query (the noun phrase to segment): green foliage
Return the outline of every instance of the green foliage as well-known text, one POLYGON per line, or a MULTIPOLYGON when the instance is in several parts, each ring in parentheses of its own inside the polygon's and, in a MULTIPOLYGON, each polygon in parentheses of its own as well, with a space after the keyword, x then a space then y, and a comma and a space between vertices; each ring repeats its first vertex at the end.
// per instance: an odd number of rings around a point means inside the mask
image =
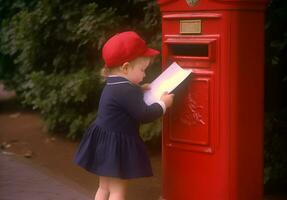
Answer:
POLYGON ((0 0, 0 19, 10 18, 11 17, 21 10, 24 9, 30 9, 34 7, 37 2, 37 0, 12 0, 14 1, 8 0, 0 0))
POLYGON ((43 0, 38 3, 33 10, 23 9, 11 18, 2 22, 1 41, 1 51, 7 55, 15 58, 13 62, 17 65, 17 70, 9 84, 15 88, 19 97, 22 99, 22 103, 40 111, 50 131, 57 131, 66 133, 68 137, 73 139, 81 136, 85 128, 94 118, 96 114, 96 105, 101 87, 98 70, 94 69, 95 65, 101 65, 97 55, 100 49, 100 45, 110 33, 112 27, 118 27, 121 18, 114 15, 115 9, 101 9, 94 3, 89 3, 81 5, 77 2, 73 1, 68 2, 48 1, 43 0))
MULTIPOLYGON (((18 0, 14 1, 8 0, 0 0, 0 25, 4 19, 5 20, 9 19, 18 12, 22 10, 23 9, 30 9, 35 5, 37 0, 18 0)), ((3 55, 1 51, 0 53, 0 80, 8 80, 12 77, 15 70, 15 66, 13 63, 13 57, 7 56, 8 55, 3 55)), ((0 28, 1 30, 1 25, 0 28)))
POLYGON ((274 185, 287 185, 287 172, 286 168, 287 164, 287 158, 286 154, 287 150, 287 110, 286 110, 279 113, 267 114, 265 120, 265 163, 264 174, 265 179, 264 181, 267 186, 274 185))
POLYGON ((99 83, 99 77, 95 71, 88 70, 84 68, 74 73, 64 74, 65 73, 55 74, 46 74, 42 71, 37 72, 33 72, 27 75, 27 81, 21 85, 21 90, 25 91, 22 95, 23 103, 33 106, 33 109, 39 110, 47 124, 48 130, 56 130, 67 133, 68 138, 75 139, 79 133, 83 131, 88 124, 96 117, 96 107, 98 96, 100 92, 100 87, 95 87, 94 83, 99 83))
POLYGON ((149 141, 155 138, 160 137, 161 137, 161 124, 160 120, 156 120, 155 122, 142 125, 140 129, 141 135, 141 136, 145 141, 149 141))
POLYGON ((265 182, 266 186, 275 185, 285 185, 286 189, 287 181, 287 148, 287 125, 287 58, 287 2, 284 0, 271 0, 267 9, 266 24, 266 42, 265 40, 266 48, 266 74, 265 105, 266 109, 265 118, 265 182))
POLYGON ((283 0, 271 0, 267 10, 266 31, 266 57, 267 67, 278 67, 278 69, 282 73, 281 80, 285 81, 287 78, 287 72, 286 68, 287 60, 286 56, 287 52, 287 2, 283 0))
MULTIPOLYGON (((0 34, 1 38, 0 45, 0 65, 1 79, 6 79, 6 85, 16 90, 18 96, 23 104, 39 111, 46 123, 49 131, 64 133, 68 137, 74 139, 82 135, 86 127, 96 116, 98 100, 102 87, 99 76, 99 69, 103 64, 101 60, 101 48, 104 42, 109 37, 116 32, 126 30, 136 30, 149 41, 153 41, 151 46, 160 47, 160 23, 159 12, 154 1, 129 1, 128 5, 121 2, 83 0, 85 1, 73 0, 68 1, 62 0, 40 0, 36 1, 18 0, 13 2, 6 0, 1 0, 0 10, 2 16, 0 34), (8 63, 11 67, 7 71, 8 63)), ((156 129, 147 136, 147 140, 152 138, 152 134, 159 134, 160 130, 156 129)), ((147 126, 155 126, 158 122, 147 126)))

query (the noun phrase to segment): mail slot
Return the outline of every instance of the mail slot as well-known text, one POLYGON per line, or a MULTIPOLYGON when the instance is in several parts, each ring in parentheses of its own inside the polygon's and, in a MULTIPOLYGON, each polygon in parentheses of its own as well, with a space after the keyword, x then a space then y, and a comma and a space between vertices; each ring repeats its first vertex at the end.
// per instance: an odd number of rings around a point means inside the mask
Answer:
POLYGON ((218 47, 219 35, 197 36, 188 36, 168 35, 163 42, 163 51, 167 53, 169 59, 175 61, 183 67, 190 67, 190 66, 202 68, 206 67, 210 67, 215 60, 216 54, 219 50, 217 49, 218 47))
POLYGON ((179 56, 197 57, 208 57, 208 45, 206 44, 172 44, 170 45, 171 53, 172 55, 179 56))
POLYGON ((263 200, 263 110, 264 34, 264 13, 266 5, 266 0, 157 0, 162 16, 162 65, 164 70, 171 62, 177 62, 181 67, 193 69, 193 74, 182 83, 175 91, 174 105, 168 111, 163 120, 162 147, 163 190, 162 198, 166 200, 263 200))

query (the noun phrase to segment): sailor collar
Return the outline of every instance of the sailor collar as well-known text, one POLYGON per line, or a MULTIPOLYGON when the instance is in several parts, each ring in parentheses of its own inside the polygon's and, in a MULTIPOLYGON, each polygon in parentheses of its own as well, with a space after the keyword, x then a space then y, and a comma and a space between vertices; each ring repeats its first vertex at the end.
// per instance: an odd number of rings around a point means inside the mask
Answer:
POLYGON ((127 83, 131 84, 131 82, 125 78, 124 77, 116 76, 109 76, 108 78, 107 76, 106 84, 109 85, 115 85, 127 83))

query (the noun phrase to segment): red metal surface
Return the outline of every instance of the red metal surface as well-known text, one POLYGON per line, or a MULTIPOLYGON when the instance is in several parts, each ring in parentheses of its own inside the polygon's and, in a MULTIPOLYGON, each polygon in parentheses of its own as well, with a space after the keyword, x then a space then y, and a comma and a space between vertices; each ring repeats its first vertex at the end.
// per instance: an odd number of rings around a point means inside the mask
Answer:
POLYGON ((223 10, 265 10, 267 0, 198 0, 195 4, 195 6, 191 6, 186 2, 189 1, 193 1, 191 0, 157 0, 158 4, 159 5, 162 12, 171 11, 188 11, 186 12, 195 11, 205 11, 218 10, 216 11, 223 10))
POLYGON ((169 63, 175 61, 183 67, 194 69, 194 74, 188 79, 175 91, 176 95, 174 104, 163 120, 163 198, 167 200, 261 200, 263 196, 263 96, 264 48, 263 44, 264 8, 266 1, 262 0, 201 0, 194 6, 188 6, 185 0, 158 0, 159 5, 162 12, 162 52, 164 69, 169 63), (202 34, 180 34, 180 19, 200 19, 202 23, 202 34), (196 48, 201 45, 199 49, 202 53, 179 51, 182 45, 192 45, 196 48), (185 53, 181 56, 178 52, 185 53))

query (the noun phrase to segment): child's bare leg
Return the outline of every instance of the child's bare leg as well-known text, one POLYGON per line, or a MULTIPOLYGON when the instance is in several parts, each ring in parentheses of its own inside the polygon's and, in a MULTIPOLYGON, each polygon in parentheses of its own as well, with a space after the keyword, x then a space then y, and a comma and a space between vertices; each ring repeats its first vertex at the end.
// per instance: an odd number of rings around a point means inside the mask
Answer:
POLYGON ((95 196, 95 200, 108 200, 109 194, 109 179, 108 177, 104 177, 100 176, 99 179, 99 186, 95 196))
POLYGON ((109 181, 109 189, 110 193, 109 200, 125 200, 127 185, 127 180, 120 179, 116 178, 110 178, 109 181))

